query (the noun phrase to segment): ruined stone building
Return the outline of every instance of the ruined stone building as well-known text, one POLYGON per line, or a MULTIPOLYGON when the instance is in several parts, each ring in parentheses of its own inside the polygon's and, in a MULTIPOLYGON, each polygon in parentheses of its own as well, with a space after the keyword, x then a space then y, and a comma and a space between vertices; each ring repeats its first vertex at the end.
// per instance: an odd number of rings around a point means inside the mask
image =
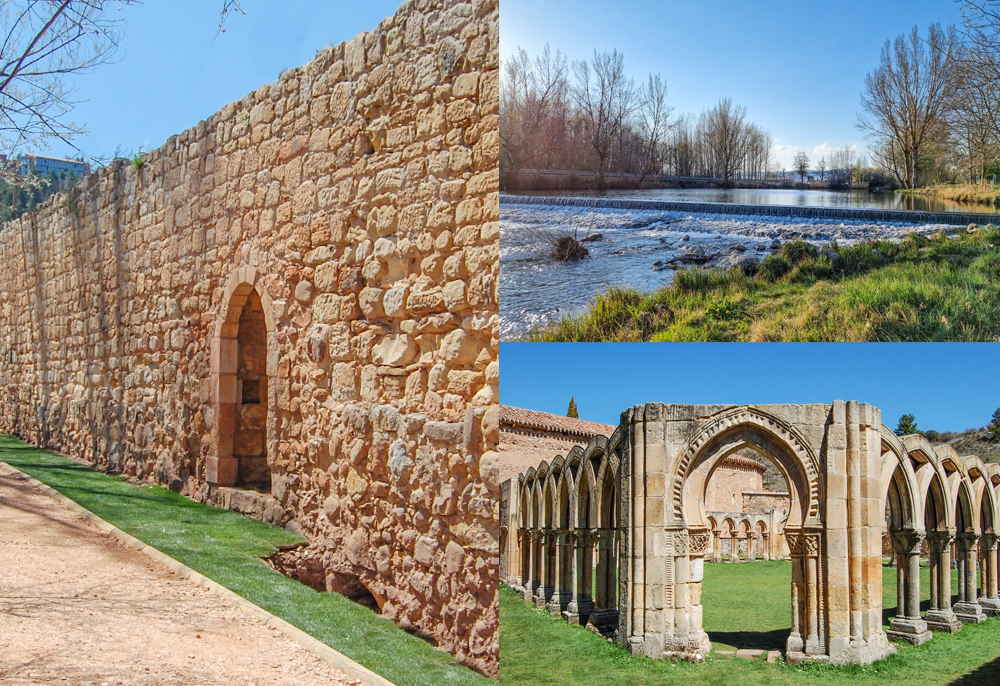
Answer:
POLYGON ((517 475, 545 460, 551 460, 557 456, 566 454, 574 447, 585 447, 594 437, 610 435, 616 428, 610 425, 538 411, 504 405, 500 405, 499 438, 499 450, 501 490, 500 566, 501 578, 506 578, 505 572, 511 551, 512 541, 506 524, 509 518, 506 510, 512 479, 516 480, 517 475))
MULTIPOLYGON (((783 523, 788 513, 788 494, 785 490, 765 489, 763 479, 766 469, 758 457, 733 454, 721 461, 713 473, 706 492, 706 506, 710 528, 713 533, 713 553, 708 559, 717 562, 780 558, 789 555, 783 534, 783 523)), ((536 467, 543 461, 550 463, 564 456, 575 447, 583 448, 597 436, 611 436, 616 427, 609 425, 532 410, 500 405, 500 443, 501 513, 505 513, 511 490, 519 474, 536 467)), ((508 517, 501 516, 501 578, 507 578, 507 563, 516 553, 516 539, 508 535, 508 517)))
POLYGON ((836 401, 831 404, 738 406, 644 404, 625 410, 614 432, 522 472, 504 495, 510 543, 505 580, 529 600, 572 622, 609 626, 616 642, 637 655, 702 661, 712 646, 702 626, 702 588, 705 560, 716 554, 714 528, 706 504, 712 475, 734 455, 754 451, 776 462, 789 488, 784 534, 791 560, 791 626, 785 657, 792 662, 868 663, 895 652, 890 639, 918 644, 931 639, 931 630, 954 632, 1000 612, 997 538, 1000 467, 942 446, 934 449, 921 435, 898 437, 881 422, 881 410, 866 403, 836 401), (882 531, 890 533, 896 560, 898 600, 888 633, 882 629, 882 531), (925 540, 929 547, 930 607, 922 616, 920 604, 920 550, 925 540), (952 543, 957 554, 958 602, 951 604, 952 543))
POLYGON ((407 0, 392 17, 222 109, 144 157, 141 165, 112 164, 0 230, 0 430, 85 460, 99 467, 303 532, 324 569, 328 590, 364 586, 384 614, 488 674, 497 674, 498 511, 498 86, 499 10, 497 0, 407 0))

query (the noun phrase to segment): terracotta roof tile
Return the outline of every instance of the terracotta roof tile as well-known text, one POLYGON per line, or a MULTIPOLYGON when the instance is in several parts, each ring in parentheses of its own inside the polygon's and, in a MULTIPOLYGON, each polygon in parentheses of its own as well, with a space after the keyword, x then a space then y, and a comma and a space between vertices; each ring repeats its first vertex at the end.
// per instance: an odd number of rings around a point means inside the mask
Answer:
POLYGON ((766 467, 755 460, 751 458, 744 457, 739 455, 734 454, 725 458, 720 466, 723 466, 727 463, 734 464, 746 468, 754 469, 762 473, 766 472, 766 467))
POLYGON ((500 404, 500 423, 512 425, 589 437, 593 437, 599 435, 610 436, 617 427, 610 425, 562 416, 549 413, 504 405, 500 404))

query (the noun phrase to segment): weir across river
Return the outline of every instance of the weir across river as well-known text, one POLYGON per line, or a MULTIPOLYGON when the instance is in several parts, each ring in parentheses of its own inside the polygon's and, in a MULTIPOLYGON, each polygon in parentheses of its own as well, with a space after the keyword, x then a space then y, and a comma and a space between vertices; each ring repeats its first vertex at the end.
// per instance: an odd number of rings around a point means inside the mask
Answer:
POLYGON ((871 222, 900 222, 918 224, 947 224, 951 225, 986 224, 1000 224, 1000 214, 953 212, 933 212, 914 210, 896 210, 749 204, 724 203, 718 202, 656 201, 624 199, 577 197, 559 197, 500 195, 500 204, 517 204, 586 207, 631 210, 677 211, 681 212, 814 218, 852 220, 871 222))

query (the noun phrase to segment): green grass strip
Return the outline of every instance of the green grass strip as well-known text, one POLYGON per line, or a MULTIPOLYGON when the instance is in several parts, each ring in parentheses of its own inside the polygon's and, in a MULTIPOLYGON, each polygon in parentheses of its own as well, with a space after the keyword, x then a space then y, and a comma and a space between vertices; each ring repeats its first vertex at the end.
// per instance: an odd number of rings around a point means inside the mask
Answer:
POLYGON ((158 486, 134 486, 121 477, 113 477, 48 451, 33 448, 10 436, 0 436, 0 459, 47 484, 105 520, 295 626, 400 686, 483 685, 495 682, 455 662, 450 655, 403 631, 393 622, 336 593, 320 593, 267 567, 259 558, 273 554, 279 545, 298 542, 304 539, 284 529, 194 501, 158 486))
MULTIPOLYGON (((883 686, 888 683, 909 686, 995 686, 1000 683, 1000 618, 993 618, 982 624, 966 626, 956 634, 935 633, 931 641, 921 646, 895 644, 899 653, 870 665, 789 665, 782 659, 771 665, 764 659, 738 659, 710 654, 704 665, 637 657, 581 627, 574 626, 528 604, 513 590, 503 585, 500 595, 500 672, 502 685, 588 686, 597 683, 615 686, 730 686, 737 683, 741 686, 883 686)), ((762 648, 775 649, 774 640, 779 636, 782 647, 790 629, 790 603, 791 563, 783 561, 736 564, 706 564, 702 599, 703 625, 718 649, 734 648, 727 641, 739 639, 741 647, 759 640, 762 648)), ((896 613, 896 569, 883 567, 883 598, 885 622, 896 613)), ((922 569, 922 588, 927 589, 927 568, 922 569)))

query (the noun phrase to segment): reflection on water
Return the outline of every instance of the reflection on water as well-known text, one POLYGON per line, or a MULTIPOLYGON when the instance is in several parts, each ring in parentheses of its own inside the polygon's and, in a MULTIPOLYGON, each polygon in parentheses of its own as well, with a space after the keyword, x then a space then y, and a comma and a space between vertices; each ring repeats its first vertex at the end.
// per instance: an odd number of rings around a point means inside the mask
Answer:
POLYGON ((530 194, 533 195, 576 197, 602 197, 657 201, 719 202, 742 204, 757 204, 820 207, 833 207, 902 210, 917 210, 937 212, 996 213, 997 209, 988 205, 973 203, 963 203, 934 197, 905 195, 889 192, 845 191, 778 189, 664 189, 585 191, 549 191, 530 194))

